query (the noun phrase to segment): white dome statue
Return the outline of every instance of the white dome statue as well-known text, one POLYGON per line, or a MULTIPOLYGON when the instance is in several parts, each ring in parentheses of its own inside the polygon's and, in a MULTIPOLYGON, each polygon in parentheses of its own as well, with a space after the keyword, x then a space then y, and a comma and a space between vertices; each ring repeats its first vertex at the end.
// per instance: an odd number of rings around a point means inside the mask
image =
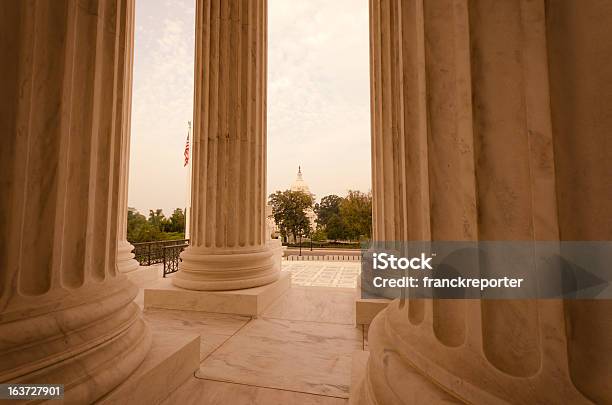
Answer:
POLYGON ((292 185, 291 187, 291 191, 300 191, 308 194, 312 194, 310 191, 309 187, 307 184, 303 179, 301 170, 301 166, 298 166, 298 171, 296 179, 292 185))

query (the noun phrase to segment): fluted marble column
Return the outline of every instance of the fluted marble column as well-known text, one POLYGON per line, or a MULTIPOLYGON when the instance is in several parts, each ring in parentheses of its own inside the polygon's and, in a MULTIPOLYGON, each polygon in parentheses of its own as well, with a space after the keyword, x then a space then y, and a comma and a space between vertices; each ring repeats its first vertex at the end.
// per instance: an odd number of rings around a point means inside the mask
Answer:
MULTIPOLYGON (((129 176, 130 135, 132 92, 134 30, 130 30, 123 41, 125 45, 125 58, 118 67, 118 86, 117 93, 119 110, 121 114, 116 117, 117 130, 121 135, 121 148, 123 152, 121 156, 119 180, 119 193, 118 228, 117 267, 120 272, 127 273, 139 269, 139 264, 134 258, 134 246, 127 241, 128 184, 129 176)), ((126 11, 126 19, 133 25, 135 1, 128 1, 126 11)))
POLYGON ((132 302, 138 289, 116 270, 117 228, 119 210, 120 166, 123 159, 121 118, 126 107, 121 101, 127 59, 131 58, 131 46, 133 0, 105 0, 85 2, 75 0, 45 1, 9 1, 0 3, 0 52, 5 62, 0 65, 0 131, 3 135, 0 153, 0 309, 0 383, 64 383, 67 403, 91 403, 122 382, 144 360, 152 338, 137 306, 132 302))
MULTIPOLYGON (((525 0, 502 2, 483 0, 370 0, 373 189, 374 193, 374 238, 382 240, 611 240, 612 227, 603 211, 612 199, 612 189, 608 175, 612 154, 609 139, 612 116, 599 114, 612 102, 612 66, 605 61, 612 55, 612 5, 601 2, 579 3, 568 1, 525 0)), ((509 300, 395 300, 375 318, 368 331, 370 354, 366 376, 350 400, 355 404, 469 403, 606 403, 612 401, 612 367, 607 359, 612 355, 611 301, 509 300)))
POLYGON ((263 0, 244 1, 238 0, 198 0, 196 10, 196 52, 192 187, 191 246, 183 252, 179 271, 173 279, 174 285, 195 290, 226 290, 247 288, 271 283, 279 278, 279 269, 274 265, 273 251, 266 247, 265 230, 266 166, 266 104, 267 2, 263 0))

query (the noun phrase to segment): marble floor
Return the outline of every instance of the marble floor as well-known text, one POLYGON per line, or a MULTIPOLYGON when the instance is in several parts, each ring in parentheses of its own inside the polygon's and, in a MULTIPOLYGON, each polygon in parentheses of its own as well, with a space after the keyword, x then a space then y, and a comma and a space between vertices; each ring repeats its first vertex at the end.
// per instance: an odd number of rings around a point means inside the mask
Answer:
POLYGON ((346 288, 356 288, 357 284, 357 280, 360 274, 361 262, 320 261, 305 262, 301 261, 283 261, 283 271, 291 271, 293 284, 303 286, 333 287, 346 288))
MULTIPOLYGON (((367 346, 362 327, 354 327, 355 289, 340 287, 341 279, 348 275, 359 276, 359 263, 318 262, 306 263, 283 263, 283 270, 292 272, 294 280, 291 290, 276 301, 257 319, 241 316, 199 312, 150 309, 143 311, 153 329, 162 329, 174 332, 197 333, 201 335, 200 366, 194 375, 167 397, 163 404, 293 404, 347 404, 350 385, 352 353, 357 350, 363 350, 367 346), (295 281, 296 275, 300 281, 308 278, 321 281, 306 281, 317 284, 326 278, 329 282, 324 286, 304 286, 295 281)), ((142 295, 135 300, 142 306, 142 295)))
MULTIPOLYGON (((357 282, 360 275, 361 262, 323 261, 292 261, 282 260, 282 270, 290 272, 292 276, 292 284, 299 286, 333 287, 353 289, 357 287, 357 282)), ((158 264, 147 267, 141 267, 141 269, 147 269, 147 271, 162 273, 162 264, 158 264)))

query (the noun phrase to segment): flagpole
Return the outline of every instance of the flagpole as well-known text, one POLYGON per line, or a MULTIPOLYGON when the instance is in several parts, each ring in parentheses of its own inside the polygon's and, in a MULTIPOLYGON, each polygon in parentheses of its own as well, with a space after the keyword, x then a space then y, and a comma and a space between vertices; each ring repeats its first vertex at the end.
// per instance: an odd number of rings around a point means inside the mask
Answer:
POLYGON ((191 184, 192 158, 193 140, 191 134, 191 121, 188 121, 188 139, 190 139, 189 150, 188 155, 189 153, 187 168, 187 177, 186 175, 187 182, 186 186, 185 207, 185 239, 190 239, 190 234, 191 200, 191 184))

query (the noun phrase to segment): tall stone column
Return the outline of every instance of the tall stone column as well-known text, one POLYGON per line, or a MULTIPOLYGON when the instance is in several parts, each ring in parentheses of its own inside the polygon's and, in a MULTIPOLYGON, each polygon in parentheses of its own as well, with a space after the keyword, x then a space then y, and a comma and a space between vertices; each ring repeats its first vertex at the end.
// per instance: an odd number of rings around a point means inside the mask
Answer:
POLYGON ((174 284, 183 288, 199 290, 225 290, 249 288, 270 283, 278 279, 280 270, 274 264, 273 251, 266 247, 265 228, 266 168, 266 108, 267 2, 263 0, 244 1, 238 0, 198 0, 196 10, 196 53, 193 149, 191 239, 190 247, 183 252, 179 271, 173 279, 174 284))
MULTIPOLYGON (((121 114, 116 117, 117 129, 121 135, 121 148, 123 152, 121 156, 119 180, 120 181, 118 199, 119 203, 118 224, 117 269, 124 274, 139 269, 139 264, 134 258, 134 246, 127 241, 128 184, 129 174, 130 139, 132 92, 134 31, 130 29, 125 38, 125 57, 118 69, 118 78, 117 101, 121 114)), ((126 17, 133 25, 135 1, 128 1, 126 11, 126 17)))
POLYGON ((121 101, 133 27, 133 0, 104 0, 88 2, 68 0, 3 2, 0 6, 0 52, 5 62, 0 65, 0 131, 3 135, 0 153, 0 340, 0 383, 60 383, 65 385, 67 403, 91 403, 121 383, 142 361, 150 347, 151 337, 137 305, 133 302, 137 289, 116 269, 117 229, 119 211, 120 166, 123 158, 121 118, 126 107, 121 101))
MULTIPOLYGON (((606 38, 612 35, 612 7, 606 4, 524 0, 508 2, 445 0, 370 0, 373 189, 374 193, 374 237, 379 240, 611 240, 612 229, 603 208, 612 200, 612 187, 603 172, 609 171, 612 152, 607 138, 612 130, 612 118, 599 114, 612 100, 610 57, 612 45, 606 38)), ((416 300, 394 300, 371 324, 368 337, 370 353, 366 374, 350 401, 356 404, 467 403, 604 403, 612 401, 611 377, 612 334, 610 301, 508 300, 416 300)))

